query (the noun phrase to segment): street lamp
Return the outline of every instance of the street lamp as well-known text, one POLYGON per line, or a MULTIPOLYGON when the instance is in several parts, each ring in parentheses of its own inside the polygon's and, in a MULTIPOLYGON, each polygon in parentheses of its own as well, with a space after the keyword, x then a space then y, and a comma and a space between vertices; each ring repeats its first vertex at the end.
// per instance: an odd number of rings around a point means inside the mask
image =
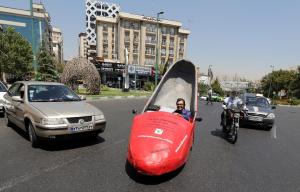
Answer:
POLYGON ((159 50, 158 48, 159 44, 159 15, 164 14, 164 12, 160 11, 162 12, 157 13, 156 24, 157 24, 156 26, 157 30, 156 35, 156 58, 155 73, 155 87, 157 86, 158 82, 158 63, 159 59, 158 61, 159 53, 158 54, 159 50))
POLYGON ((272 83, 272 77, 274 69, 274 65, 270 65, 270 66, 272 69, 271 79, 270 82, 268 94, 268 98, 270 98, 271 87, 272 83))
POLYGON ((32 27, 31 25, 32 35, 31 33, 32 37, 32 43, 33 59, 33 63, 35 75, 35 80, 37 76, 37 68, 36 57, 35 42, 34 24, 33 6, 33 4, 32 0, 30 0, 30 10, 32 22, 31 23, 32 27))

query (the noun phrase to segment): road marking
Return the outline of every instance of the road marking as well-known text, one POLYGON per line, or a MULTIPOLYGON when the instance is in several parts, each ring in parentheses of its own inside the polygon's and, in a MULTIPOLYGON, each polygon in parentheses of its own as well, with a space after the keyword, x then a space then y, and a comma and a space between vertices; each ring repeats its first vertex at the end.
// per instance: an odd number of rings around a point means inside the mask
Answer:
MULTIPOLYGON (((58 169, 66 165, 71 165, 72 163, 73 162, 80 159, 81 158, 86 156, 79 156, 77 157, 71 159, 71 160, 58 164, 42 169, 37 172, 36 172, 25 174, 21 176, 13 178, 4 183, 0 184, 0 192, 3 191, 7 190, 16 186, 19 184, 23 183, 41 175, 45 173, 48 173, 58 169)), ((114 146, 122 143, 126 141, 125 139, 121 139, 121 140, 116 141, 111 145, 104 146, 100 148, 100 152, 101 151, 105 150, 114 146)), ((90 152, 90 151, 91 150, 87 151, 90 152)))
POLYGON ((175 151, 177 153, 183 144, 186 139, 187 139, 187 135, 185 135, 185 136, 175 151))
POLYGON ((277 139, 277 126, 274 124, 273 128, 271 130, 271 138, 277 139))

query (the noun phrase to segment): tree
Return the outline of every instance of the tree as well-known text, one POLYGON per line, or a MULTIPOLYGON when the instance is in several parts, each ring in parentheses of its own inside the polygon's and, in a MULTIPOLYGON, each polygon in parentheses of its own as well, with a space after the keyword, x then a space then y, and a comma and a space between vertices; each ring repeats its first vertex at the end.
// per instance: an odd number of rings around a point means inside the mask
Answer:
POLYGON ((79 85, 78 81, 83 81, 86 85, 87 89, 87 93, 95 95, 100 93, 100 76, 98 71, 94 64, 93 64, 89 61, 87 59, 81 58, 74 58, 71 60, 65 65, 61 78, 62 83, 66 84, 74 90, 76 90, 77 89, 79 85))
POLYGON ((296 78, 297 74, 296 71, 292 70, 277 70, 264 76, 261 81, 262 88, 264 95, 268 96, 270 91, 270 97, 274 97, 277 94, 273 95, 273 92, 277 93, 282 90, 284 90, 287 92, 288 96, 292 93, 292 87, 293 83, 296 78))
POLYGON ((220 85, 220 83, 217 77, 216 80, 212 83, 211 87, 212 87, 213 92, 218 93, 218 94, 223 96, 224 94, 224 93, 220 85))
POLYGON ((297 70, 297 74, 294 76, 296 76, 293 82, 292 83, 292 87, 291 85, 293 96, 294 96, 298 98, 300 98, 300 66, 298 66, 297 70))
POLYGON ((209 89, 209 85, 203 84, 205 83, 200 82, 199 84, 198 82, 198 91, 200 95, 207 95, 209 89))
POLYGON ((56 70, 56 67, 55 62, 49 51, 47 49, 44 42, 43 41, 39 51, 37 58, 37 61, 39 65, 37 79, 41 81, 57 81, 58 79, 58 74, 56 70))
POLYGON ((0 75, 4 72, 14 75, 15 79, 22 80, 28 78, 28 76, 31 76, 33 69, 32 64, 33 58, 32 49, 30 43, 19 33, 17 33, 13 27, 8 27, 2 32, 0 32, 0 75))

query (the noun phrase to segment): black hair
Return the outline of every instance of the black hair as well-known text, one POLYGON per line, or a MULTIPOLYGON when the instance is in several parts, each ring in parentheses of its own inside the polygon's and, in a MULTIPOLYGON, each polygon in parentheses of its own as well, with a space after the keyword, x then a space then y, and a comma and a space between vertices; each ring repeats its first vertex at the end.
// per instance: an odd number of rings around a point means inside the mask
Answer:
POLYGON ((178 98, 176 102, 176 105, 179 101, 183 101, 184 107, 185 105, 185 100, 182 98, 178 98))

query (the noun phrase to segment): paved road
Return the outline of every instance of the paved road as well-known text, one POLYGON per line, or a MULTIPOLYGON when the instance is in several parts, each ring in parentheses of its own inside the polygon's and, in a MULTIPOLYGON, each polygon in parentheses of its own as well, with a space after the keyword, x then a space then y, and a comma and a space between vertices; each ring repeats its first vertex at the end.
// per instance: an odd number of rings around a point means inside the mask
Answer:
POLYGON ((44 145, 43 149, 33 149, 23 133, 15 129, 5 126, 5 120, 1 118, 0 127, 0 191, 28 191, 32 192, 37 191, 124 191, 164 191, 212 191, 249 192, 260 191, 296 192, 300 191, 300 114, 300 108, 280 107, 276 110, 277 119, 275 130, 265 131, 257 129, 241 128, 238 142, 234 146, 223 139, 219 125, 219 118, 221 111, 220 103, 209 107, 199 102, 199 114, 204 120, 197 125, 194 148, 187 163, 183 169, 167 176, 156 178, 138 177, 125 167, 128 137, 130 133, 130 127, 132 116, 130 112, 134 108, 141 110, 146 100, 142 99, 130 99, 128 100, 111 100, 94 102, 92 103, 103 110, 108 121, 106 132, 101 135, 97 141, 81 140, 76 140, 60 142, 52 142, 44 145))

